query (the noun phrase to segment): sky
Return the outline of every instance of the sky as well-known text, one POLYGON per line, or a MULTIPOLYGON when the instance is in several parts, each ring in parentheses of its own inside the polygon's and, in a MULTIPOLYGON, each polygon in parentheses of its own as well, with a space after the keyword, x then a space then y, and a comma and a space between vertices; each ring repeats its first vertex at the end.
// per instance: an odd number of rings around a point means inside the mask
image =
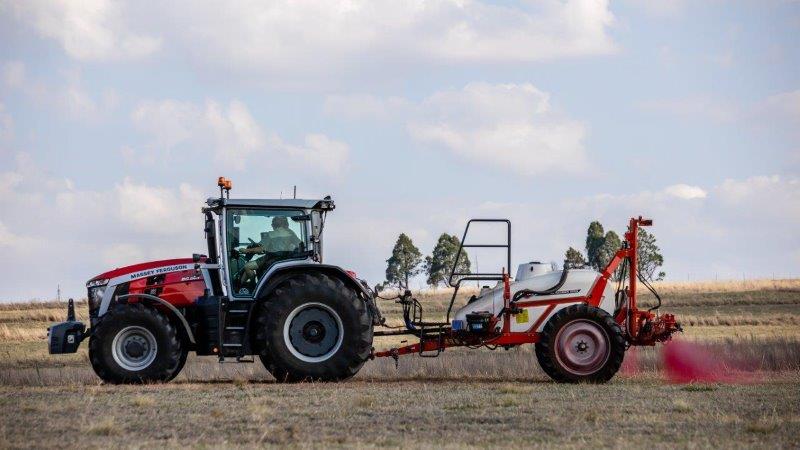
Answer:
MULTIPOLYGON (((513 265, 532 260, 561 261, 569 245, 583 250, 587 225, 595 219, 621 234, 631 216, 652 217, 668 280, 676 281, 800 276, 800 3, 791 1, 515 1, 441 0, 158 2, 0 0, 0 252, 6 261, 0 280, 0 301, 54 298, 59 284, 64 296, 85 296, 84 282, 105 270, 133 263, 205 252, 200 209, 205 198, 216 195, 217 176, 233 179, 233 196, 243 198, 286 198, 296 184, 299 198, 332 195, 338 205, 325 224, 326 261, 353 270, 373 284, 384 280, 385 262, 399 233, 404 232, 428 255, 442 232, 460 235, 468 218, 511 218, 513 265)), ((486 272, 494 263, 490 255, 478 261, 486 272)))

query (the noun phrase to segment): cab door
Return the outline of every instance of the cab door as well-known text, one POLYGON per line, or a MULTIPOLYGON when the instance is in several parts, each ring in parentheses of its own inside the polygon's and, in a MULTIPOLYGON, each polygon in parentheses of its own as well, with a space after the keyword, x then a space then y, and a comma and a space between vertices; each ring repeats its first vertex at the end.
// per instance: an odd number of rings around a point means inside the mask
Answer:
POLYGON ((293 209, 270 209, 226 208, 224 222, 226 273, 230 297, 243 299, 252 298, 260 281, 274 264, 290 260, 304 260, 308 258, 312 249, 309 238, 309 217, 303 210, 293 209))

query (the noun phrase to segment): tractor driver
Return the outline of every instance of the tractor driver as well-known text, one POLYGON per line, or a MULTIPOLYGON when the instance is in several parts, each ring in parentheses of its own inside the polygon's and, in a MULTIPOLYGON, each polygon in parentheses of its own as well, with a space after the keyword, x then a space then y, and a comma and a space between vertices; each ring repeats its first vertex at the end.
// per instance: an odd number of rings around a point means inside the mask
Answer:
MULTIPOLYGON (((279 252, 295 252, 300 250, 299 247, 301 241, 294 231, 289 228, 288 220, 286 216, 276 216, 272 218, 272 226, 273 230, 261 234, 262 238, 256 246, 239 251, 243 254, 265 254, 279 252)), ((268 256, 264 256, 255 260, 246 263, 241 277, 241 284, 255 278, 256 274, 264 269, 269 258, 268 256)))

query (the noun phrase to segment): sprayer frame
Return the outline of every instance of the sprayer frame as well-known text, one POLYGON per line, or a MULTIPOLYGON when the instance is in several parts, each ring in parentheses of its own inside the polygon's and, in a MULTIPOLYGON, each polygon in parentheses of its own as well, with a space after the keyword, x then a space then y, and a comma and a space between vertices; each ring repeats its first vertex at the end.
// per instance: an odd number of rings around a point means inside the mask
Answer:
MULTIPOLYGON (((504 283, 504 306, 497 318, 503 317, 502 331, 485 336, 467 337, 453 331, 450 323, 422 323, 420 328, 389 331, 376 331, 374 336, 401 335, 416 335, 421 342, 374 353, 373 357, 397 357, 401 355, 416 353, 422 356, 438 356, 445 348, 463 346, 484 346, 509 348, 514 346, 538 342, 542 336, 536 331, 557 305, 567 303, 584 303, 595 307, 599 306, 608 282, 622 263, 627 261, 628 284, 623 290, 626 301, 618 310, 614 320, 624 328, 624 337, 630 345, 653 345, 657 342, 668 340, 671 334, 681 329, 671 314, 658 316, 650 310, 640 310, 637 305, 638 256, 637 251, 639 227, 652 225, 653 221, 640 217, 631 218, 621 247, 600 274, 587 296, 552 299, 525 300, 511 301, 509 274, 505 268, 498 274, 455 274, 455 266, 450 279, 455 290, 448 309, 447 321, 461 281, 471 279, 498 279, 504 283), (510 327, 512 316, 520 312, 522 307, 549 306, 536 322, 526 332, 511 332, 510 327), (461 275, 465 276, 453 284, 453 277, 461 275)), ((510 222, 506 219, 473 219, 468 222, 458 255, 466 247, 464 243, 469 225, 474 221, 503 222, 508 225, 507 243, 503 245, 492 245, 492 247, 505 247, 508 251, 508 262, 510 266, 510 222)), ((407 290, 400 301, 416 302, 407 290)))

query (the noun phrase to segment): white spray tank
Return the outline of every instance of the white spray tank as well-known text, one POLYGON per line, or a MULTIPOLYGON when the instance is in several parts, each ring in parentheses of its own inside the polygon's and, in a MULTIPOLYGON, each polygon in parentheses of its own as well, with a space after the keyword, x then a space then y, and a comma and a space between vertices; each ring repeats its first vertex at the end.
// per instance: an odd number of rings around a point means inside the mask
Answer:
POLYGON ((552 265, 549 263, 542 263, 538 261, 534 261, 526 263, 520 264, 514 281, 517 282, 521 281, 552 271, 552 265))

